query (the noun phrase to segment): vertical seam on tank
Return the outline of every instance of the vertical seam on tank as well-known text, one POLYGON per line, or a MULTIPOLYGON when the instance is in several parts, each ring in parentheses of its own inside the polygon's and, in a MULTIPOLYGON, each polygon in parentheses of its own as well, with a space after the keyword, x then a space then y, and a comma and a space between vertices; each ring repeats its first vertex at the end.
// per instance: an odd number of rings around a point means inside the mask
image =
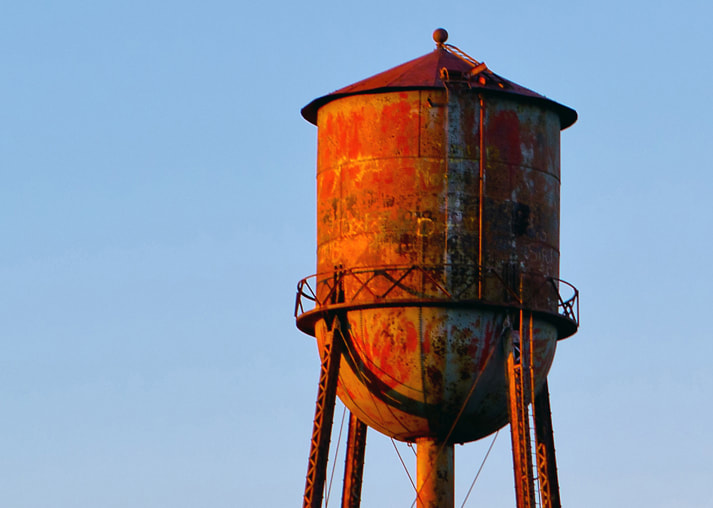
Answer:
POLYGON ((444 80, 444 85, 446 96, 445 116, 444 121, 445 129, 444 152, 444 217, 445 221, 444 234, 444 249, 443 253, 444 275, 446 278, 446 283, 448 283, 447 275, 449 256, 448 250, 449 228, 449 185, 450 139, 450 97, 449 88, 444 80))
POLYGON ((340 241, 344 242, 344 230, 343 226, 344 220, 344 207, 343 182, 342 163, 338 163, 336 167, 338 168, 339 182, 339 202, 338 206, 339 218, 339 235, 340 241))
MULTIPOLYGON (((418 340, 420 364, 421 382, 421 388, 423 396, 422 402, 426 407, 428 404, 428 396, 426 388, 425 369, 423 346, 424 339, 423 326, 423 307, 419 306, 418 310, 419 324, 418 334, 419 340, 418 340)), ((418 138, 418 167, 416 171, 418 172, 423 161, 421 159, 422 153, 422 130, 425 130, 425 122, 423 114, 424 107, 423 104, 423 91, 419 89, 419 115, 418 138)), ((419 251, 419 263, 423 266, 424 262, 423 239, 419 238, 421 245, 419 251)), ((424 288, 424 276, 421 272, 421 291, 423 294, 424 288)))
POLYGON ((424 406, 428 407, 428 394, 426 389, 427 383, 426 385, 425 372, 426 366, 424 362, 425 356, 423 350, 424 335, 423 330, 423 307, 419 306, 418 310, 419 318, 419 339, 420 357, 421 385, 423 396, 423 402, 424 406))
POLYGON ((483 273, 483 222, 484 200, 485 158, 484 135, 484 126, 485 104, 482 94, 478 94, 479 102, 479 192, 478 245, 478 299, 482 299, 483 273))
POLYGON ((422 97, 423 95, 423 91, 419 89, 418 105, 419 103, 418 116, 418 134, 417 132, 418 140, 417 138, 418 144, 417 153, 419 161, 422 153, 421 148, 421 139, 422 133, 421 133, 423 122, 422 112, 423 108, 423 101, 422 97))

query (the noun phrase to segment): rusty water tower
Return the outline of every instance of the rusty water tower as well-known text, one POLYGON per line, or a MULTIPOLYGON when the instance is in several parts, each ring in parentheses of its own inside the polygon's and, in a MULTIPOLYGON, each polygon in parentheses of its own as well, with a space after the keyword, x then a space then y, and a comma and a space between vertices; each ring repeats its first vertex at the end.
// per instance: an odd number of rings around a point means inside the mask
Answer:
POLYGON ((511 423, 517 507, 559 507, 559 499, 547 380, 557 341, 575 333, 578 326, 578 291, 559 277, 560 131, 576 122, 576 111, 501 77, 447 41, 445 29, 434 31, 435 51, 310 102, 302 111, 304 118, 318 127, 317 186, 317 274, 299 282, 295 313, 298 329, 317 338, 321 369, 304 501, 304 507, 321 507, 335 400, 337 395, 351 412, 343 490, 343 507, 359 507, 367 426, 392 438, 417 444, 417 507, 445 508, 454 506, 454 444, 477 440, 511 423))

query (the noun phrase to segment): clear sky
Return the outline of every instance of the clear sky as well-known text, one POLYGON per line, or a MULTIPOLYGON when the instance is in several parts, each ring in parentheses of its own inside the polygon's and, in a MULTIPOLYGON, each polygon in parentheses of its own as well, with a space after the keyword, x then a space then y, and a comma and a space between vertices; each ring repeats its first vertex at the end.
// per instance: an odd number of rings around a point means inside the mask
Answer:
MULTIPOLYGON (((317 384, 318 358, 314 341, 296 330, 292 314, 296 281, 315 271, 315 184, 316 128, 302 119, 298 109, 316 97, 433 50, 431 31, 442 26, 450 32, 449 40, 499 74, 578 110, 579 122, 562 133, 562 276, 581 288, 581 331, 560 344, 549 381, 563 502, 570 507, 712 507, 713 332, 709 322, 711 301, 713 86, 711 7, 710 1, 496 2, 301 2, 8 0, 0 2, 0 466, 0 505, 12 508, 287 507, 301 504, 317 384)), ((363 503, 367 507, 409 507, 414 493, 390 441, 372 431, 367 448, 363 503)), ((514 506, 509 430, 500 435, 466 506, 514 506)), ((459 506, 491 440, 456 447, 459 506)), ((413 475, 415 463, 410 449, 398 446, 413 475)), ((341 478, 342 454, 335 477, 341 478)))

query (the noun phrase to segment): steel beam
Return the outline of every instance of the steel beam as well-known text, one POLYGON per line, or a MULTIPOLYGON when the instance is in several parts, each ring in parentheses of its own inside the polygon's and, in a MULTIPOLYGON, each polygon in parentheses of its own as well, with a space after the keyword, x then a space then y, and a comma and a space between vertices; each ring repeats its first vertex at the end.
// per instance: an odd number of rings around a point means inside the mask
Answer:
POLYGON ((359 508, 360 504, 364 462, 367 430, 367 426, 357 418, 354 414, 350 413, 344 475, 344 482, 342 494, 342 508, 359 508))
POLYGON ((535 433, 537 445, 537 460, 539 481, 542 500, 542 508, 561 508, 557 469, 556 463, 552 421, 547 380, 535 397, 534 408, 535 433))
POLYGON ((508 410, 509 410, 512 445, 514 474, 517 508, 534 508, 536 499, 532 463, 532 456, 527 401, 530 391, 530 376, 526 367, 528 363, 526 356, 528 348, 524 346, 526 341, 519 340, 522 335, 512 332, 509 339, 507 359, 508 410))
POLYGON ((322 503, 334 411, 338 378, 338 373, 343 341, 340 319, 335 318, 330 331, 327 335, 321 353, 321 365, 313 429, 303 503, 303 508, 320 508, 322 503))

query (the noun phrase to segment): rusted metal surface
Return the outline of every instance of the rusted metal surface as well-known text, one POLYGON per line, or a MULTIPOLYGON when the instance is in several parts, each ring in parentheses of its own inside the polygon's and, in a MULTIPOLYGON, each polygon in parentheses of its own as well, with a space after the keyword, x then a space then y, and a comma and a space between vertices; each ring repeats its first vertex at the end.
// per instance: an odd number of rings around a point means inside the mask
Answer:
MULTIPOLYGON (((466 442, 488 435, 508 422, 502 340, 510 326, 507 317, 498 311, 422 307, 394 307, 354 311, 347 314, 350 329, 345 341, 338 392, 340 399, 366 424, 385 434, 401 440, 413 440, 421 436, 445 436, 448 432, 453 442, 466 442)), ((538 341, 536 347, 538 380, 543 381, 553 359, 557 334, 554 325, 537 321, 536 326, 538 341)), ((317 340, 320 345, 327 332, 324 320, 317 322, 317 340)))
POLYGON ((539 103, 542 107, 556 110, 560 116, 562 129, 569 127, 577 120, 577 114, 573 109, 553 101, 540 94, 497 75, 485 66, 480 71, 472 72, 482 61, 474 65, 456 54, 452 47, 441 46, 432 52, 361 81, 314 100, 302 109, 302 114, 305 119, 316 125, 318 113, 321 107, 330 102, 351 95, 411 90, 441 90, 446 86, 440 69, 447 69, 449 78, 467 81, 469 87, 475 90, 481 90, 496 94, 508 95, 514 98, 521 97, 533 102, 539 103))
POLYGON ((535 425, 537 448, 537 462, 541 496, 541 508, 561 508, 559 488, 551 414, 548 385, 546 381, 535 397, 534 405, 535 425))
POLYGON ((419 438, 417 442, 417 497, 416 504, 417 508, 453 508, 455 499, 454 490, 455 483, 454 478, 454 452, 452 444, 448 444, 429 438, 419 438))
POLYGON ((342 495, 342 508, 360 508, 361 492, 363 473, 367 430, 367 426, 362 422, 352 413, 349 422, 347 444, 347 450, 345 460, 344 481, 342 495))
POLYGON ((533 397, 534 390, 533 383, 536 378, 534 374, 536 360, 533 356, 534 342, 534 321, 531 316, 521 313, 519 330, 509 333, 506 342, 507 351, 506 362, 508 397, 508 408, 510 424, 513 458, 514 481, 515 485, 517 508, 535 508, 537 497, 533 466, 532 448, 529 405, 533 397))
POLYGON ((320 346, 321 365, 315 413, 303 502, 303 508, 320 508, 322 504, 326 474, 326 465, 328 460, 329 448, 338 379, 338 373, 343 345, 343 321, 335 319, 330 323, 331 328, 323 337, 320 346))
MULTIPOLYGON (((559 120, 554 112, 509 101, 486 101, 482 137, 486 150, 483 198, 479 178, 481 133, 477 97, 466 93, 413 91, 361 97, 348 97, 325 105, 320 112, 317 188, 318 192, 318 272, 331 273, 337 265, 350 268, 375 266, 442 265, 446 270, 443 277, 445 284, 463 286, 472 275, 472 265, 482 241, 482 267, 514 279, 522 272, 558 278, 559 254, 559 120), (448 104, 440 108, 429 104, 448 104)), ((497 302, 503 296, 483 293, 483 298, 497 302)), ((468 296, 478 298, 477 288, 468 296)), ((493 290, 502 293, 502 289, 493 285, 493 290)))

